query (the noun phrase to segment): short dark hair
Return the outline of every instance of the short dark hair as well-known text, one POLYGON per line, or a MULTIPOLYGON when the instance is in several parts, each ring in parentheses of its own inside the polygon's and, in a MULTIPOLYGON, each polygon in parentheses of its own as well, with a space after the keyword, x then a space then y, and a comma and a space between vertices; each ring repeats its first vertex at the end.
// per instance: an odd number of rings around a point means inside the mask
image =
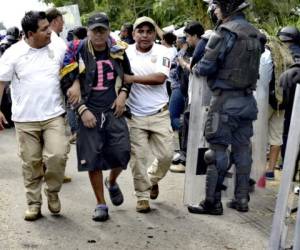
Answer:
POLYGON ((168 33, 164 33, 162 37, 163 39, 164 40, 165 40, 167 44, 172 45, 176 42, 177 37, 176 36, 173 32, 166 32, 168 33))
POLYGON ((71 29, 67 32, 67 35, 66 40, 69 42, 74 40, 74 31, 75 30, 71 29))
POLYGON ((22 28, 22 29, 24 32, 26 38, 28 38, 28 31, 35 32, 38 30, 38 24, 39 20, 43 20, 46 19, 46 13, 42 11, 28 11, 30 12, 26 12, 21 22, 22 28))
POLYGON ((124 29, 128 32, 128 35, 130 35, 130 37, 133 31, 133 24, 129 23, 125 23, 122 25, 124 29))
POLYGON ((204 29, 202 25, 198 22, 197 21, 193 21, 189 23, 185 26, 184 32, 192 36, 196 34, 199 39, 204 33, 204 29))
POLYGON ((78 39, 82 40, 86 38, 87 36, 87 29, 84 27, 82 26, 78 26, 80 27, 76 27, 73 31, 74 37, 75 35, 78 39))
POLYGON ((51 8, 47 10, 46 9, 46 13, 45 11, 47 19, 49 22, 50 23, 55 19, 60 16, 61 17, 67 12, 62 12, 55 8, 51 8))

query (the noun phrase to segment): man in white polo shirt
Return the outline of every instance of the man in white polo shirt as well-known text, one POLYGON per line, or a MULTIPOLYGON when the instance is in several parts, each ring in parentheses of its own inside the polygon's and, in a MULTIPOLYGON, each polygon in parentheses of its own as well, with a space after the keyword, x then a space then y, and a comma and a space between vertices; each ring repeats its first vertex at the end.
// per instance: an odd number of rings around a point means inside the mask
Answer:
POLYGON ((171 163, 173 149, 172 145, 173 139, 173 133, 170 124, 170 120, 168 108, 168 96, 165 81, 169 74, 170 62, 169 54, 165 47, 154 43, 156 35, 156 24, 150 17, 142 17, 135 20, 133 36, 136 43, 129 46, 126 52, 130 61, 131 66, 134 76, 125 75, 125 81, 129 83, 133 82, 130 95, 127 103, 131 110, 132 114, 132 119, 128 120, 130 132, 131 147, 131 167, 134 181, 134 185, 137 198, 137 212, 145 213, 150 211, 149 198, 156 199, 159 193, 158 182, 166 175, 171 163), (157 165, 154 165, 148 168, 148 159, 150 147, 157 161, 157 165))
MULTIPOLYGON (((42 197, 41 193, 43 178, 46 184, 45 191, 48 201, 48 207, 51 213, 59 213, 61 208, 60 201, 58 196, 63 180, 68 149, 68 143, 65 133, 65 126, 63 101, 60 87, 59 76, 60 65, 64 56, 50 41, 51 32, 46 16, 45 12, 30 11, 26 13, 22 21, 22 28, 25 34, 25 39, 11 46, 0 59, 0 100, 3 92, 3 87, 5 82, 11 82, 12 105, 12 119, 15 123, 16 133, 19 146, 19 154, 22 161, 22 167, 28 208, 25 213, 25 220, 35 220, 41 217, 41 213, 42 197), (46 170, 42 169, 45 163, 46 170)), ((0 110, 0 129, 3 125, 5 118, 0 110)))

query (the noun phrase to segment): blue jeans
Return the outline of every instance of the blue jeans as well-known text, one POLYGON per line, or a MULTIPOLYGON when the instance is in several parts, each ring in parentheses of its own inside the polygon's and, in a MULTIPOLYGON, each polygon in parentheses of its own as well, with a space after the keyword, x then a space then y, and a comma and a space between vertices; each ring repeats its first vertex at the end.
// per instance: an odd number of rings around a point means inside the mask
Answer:
POLYGON ((171 121, 171 125, 173 129, 173 130, 177 131, 181 128, 182 124, 180 122, 180 117, 184 110, 185 102, 185 98, 182 93, 180 89, 181 88, 177 88, 173 89, 171 94, 169 106, 169 109, 171 121))

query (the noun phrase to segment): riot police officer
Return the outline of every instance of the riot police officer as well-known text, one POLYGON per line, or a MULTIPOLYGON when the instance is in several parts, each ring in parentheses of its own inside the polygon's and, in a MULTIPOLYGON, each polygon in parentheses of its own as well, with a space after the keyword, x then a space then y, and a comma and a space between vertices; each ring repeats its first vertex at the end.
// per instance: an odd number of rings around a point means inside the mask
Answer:
POLYGON ((279 40, 287 45, 291 53, 294 60, 295 61, 299 61, 300 59, 300 33, 299 31, 296 27, 292 26, 285 26, 278 31, 277 35, 279 39, 279 40))
POLYGON ((221 192, 224 188, 223 182, 230 162, 229 152, 228 147, 231 146, 232 160, 236 167, 236 179, 234 199, 228 203, 228 206, 241 212, 248 212, 249 190, 249 177, 251 170, 252 159, 250 138, 253 134, 252 122, 257 119, 257 105, 252 93, 255 89, 258 76, 260 56, 264 49, 264 45, 266 40, 264 36, 246 20, 242 10, 250 5, 242 0, 213 0, 214 15, 218 18, 217 26, 213 34, 211 35, 206 47, 206 51, 200 62, 197 73, 208 78, 208 85, 213 93, 205 129, 205 136, 210 145, 210 149, 205 154, 205 160, 208 164, 206 182, 205 199, 197 206, 188 206, 189 212, 193 213, 219 215, 223 214, 223 209, 221 201, 221 192))
POLYGON ((12 27, 8 29, 5 38, 1 41, 0 46, 0 57, 3 54, 6 49, 10 47, 10 46, 18 41, 19 41, 20 32, 18 28, 16 27, 12 27))
MULTIPOLYGON (((290 53, 292 57, 294 63, 299 63, 300 61, 300 33, 298 29, 296 27, 292 26, 287 26, 280 29, 277 34, 279 40, 287 46, 290 53)), ((283 138, 283 144, 281 150, 281 156, 283 160, 285 158, 285 154, 288 135, 290 124, 294 99, 294 94, 296 89, 296 85, 291 85, 291 86, 287 88, 287 85, 284 85, 283 96, 283 102, 285 110, 284 119, 283 138)))

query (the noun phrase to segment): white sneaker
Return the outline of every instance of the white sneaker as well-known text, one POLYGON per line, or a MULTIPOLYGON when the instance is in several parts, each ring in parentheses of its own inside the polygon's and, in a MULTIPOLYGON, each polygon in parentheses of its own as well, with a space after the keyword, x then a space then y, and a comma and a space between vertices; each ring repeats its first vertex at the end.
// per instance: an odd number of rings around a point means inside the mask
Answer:
POLYGON ((299 195, 300 191, 300 186, 296 186, 294 189, 294 194, 299 195))
POLYGON ((176 173, 185 173, 185 166, 183 164, 179 163, 180 164, 172 164, 170 167, 170 171, 176 173))

